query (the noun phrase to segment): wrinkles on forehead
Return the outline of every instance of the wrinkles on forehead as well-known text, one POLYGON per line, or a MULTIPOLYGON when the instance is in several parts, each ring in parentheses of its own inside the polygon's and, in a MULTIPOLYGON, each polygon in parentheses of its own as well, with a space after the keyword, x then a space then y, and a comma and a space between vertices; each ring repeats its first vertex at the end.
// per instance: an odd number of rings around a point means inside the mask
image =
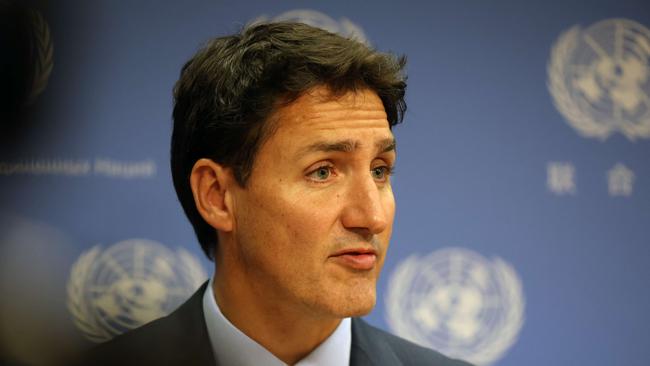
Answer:
POLYGON ((278 150, 276 160, 281 156, 292 159, 301 159, 311 153, 332 152, 355 153, 363 150, 371 154, 381 154, 395 150, 395 140, 389 125, 383 104, 375 92, 365 89, 334 96, 328 93, 326 88, 322 87, 304 94, 290 103, 279 107, 273 117, 274 132, 270 139, 276 142, 263 149, 278 150))
POLYGON ((321 86, 308 91, 290 103, 279 108, 275 116, 275 123, 283 122, 278 127, 301 128, 299 127, 329 129, 343 127, 381 127, 388 126, 387 114, 380 99, 375 92, 365 89, 350 92, 340 95, 334 95, 325 87, 321 86))
MULTIPOLYGON (((363 142, 351 139, 343 139, 345 140, 327 141, 317 141, 301 149, 297 155, 300 158, 311 153, 324 152, 343 152, 350 153, 355 151, 364 147, 363 142)), ((375 147, 378 153, 383 153, 396 150, 396 142, 394 138, 387 138, 375 142, 375 147)))

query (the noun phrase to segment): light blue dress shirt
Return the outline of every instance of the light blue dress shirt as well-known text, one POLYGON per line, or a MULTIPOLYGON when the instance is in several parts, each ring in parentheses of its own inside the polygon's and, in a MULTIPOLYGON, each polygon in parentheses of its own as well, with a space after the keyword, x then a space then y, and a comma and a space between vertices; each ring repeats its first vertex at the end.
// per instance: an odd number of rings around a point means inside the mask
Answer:
MULTIPOLYGON (((221 312, 216 302, 212 288, 213 280, 211 279, 203 297, 203 311, 210 341, 218 364, 224 366, 236 365, 241 366, 285 366, 287 365, 262 346, 246 335, 233 325, 221 312)), ((351 318, 344 318, 335 331, 322 343, 307 356, 294 365, 298 366, 342 366, 349 365, 351 346, 351 318)))

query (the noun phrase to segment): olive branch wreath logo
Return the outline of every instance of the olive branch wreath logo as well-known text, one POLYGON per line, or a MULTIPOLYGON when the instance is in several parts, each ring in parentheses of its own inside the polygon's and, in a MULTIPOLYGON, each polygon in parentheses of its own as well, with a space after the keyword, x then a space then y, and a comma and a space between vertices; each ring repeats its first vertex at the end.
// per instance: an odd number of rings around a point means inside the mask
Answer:
POLYGON ((490 267, 493 274, 493 279, 501 292, 500 301, 502 316, 498 321, 486 330, 480 340, 470 347, 450 347, 433 341, 425 334, 414 329, 412 324, 411 311, 407 305, 412 294, 410 285, 416 277, 423 275, 419 272, 427 266, 427 262, 431 260, 436 256, 451 253, 462 255, 468 251, 459 249, 448 249, 434 252, 424 257, 410 256, 398 265, 389 282, 386 300, 386 315, 387 321, 393 330, 398 334, 417 343, 438 349, 453 357, 459 357, 479 365, 490 365, 497 361, 516 341, 525 320, 524 310, 525 304, 521 282, 512 266, 498 257, 485 264, 490 267))
POLYGON ((33 29, 32 59, 34 60, 34 70, 31 88, 27 99, 24 105, 30 105, 34 103, 39 95, 44 91, 47 85, 54 66, 53 57, 53 44, 49 26, 41 14, 37 11, 33 10, 31 14, 33 29))
POLYGON ((89 274, 101 251, 98 244, 82 254, 72 268, 69 281, 67 285, 67 291, 68 297, 67 306, 73 318, 74 323, 83 333, 87 337, 92 341, 98 343, 112 339, 113 335, 100 325, 98 323, 96 318, 91 314, 87 304, 83 303, 85 285, 89 274))
MULTIPOLYGON (((88 297, 88 291, 92 286, 97 273, 107 261, 106 254, 102 250, 100 245, 96 245, 81 254, 76 262, 72 265, 67 286, 67 307, 72 317, 73 322, 82 333, 90 340, 97 343, 106 342, 122 332, 103 323, 96 307, 88 297)), ((206 280, 207 276, 199 260, 184 248, 178 248, 175 253, 171 252, 178 266, 176 275, 181 277, 187 286, 188 296, 206 280)))
MULTIPOLYGON (((646 138, 650 137, 650 119, 644 118, 637 124, 625 120, 603 121, 597 121, 589 110, 589 106, 580 104, 576 101, 577 96, 569 88, 569 76, 567 68, 567 63, 577 48, 582 30, 579 26, 574 26, 561 34, 552 49, 547 68, 548 79, 547 86, 552 98, 552 102, 566 120, 581 136, 597 138, 604 141, 614 132, 619 131, 633 142, 636 137, 646 138)), ((622 26, 632 26, 643 27, 636 23, 623 19, 613 19, 601 22, 608 22, 618 24, 622 26)))

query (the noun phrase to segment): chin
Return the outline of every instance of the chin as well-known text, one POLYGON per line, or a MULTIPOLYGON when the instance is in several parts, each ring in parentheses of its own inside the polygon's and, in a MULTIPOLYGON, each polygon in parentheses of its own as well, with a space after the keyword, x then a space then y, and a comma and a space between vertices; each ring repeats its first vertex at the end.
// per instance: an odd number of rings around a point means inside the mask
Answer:
POLYGON ((367 315, 372 311, 375 305, 375 304, 374 300, 371 305, 365 306, 358 306, 358 304, 352 309, 345 314, 342 318, 349 317, 359 317, 367 315))
POLYGON ((337 318, 357 317, 366 315, 372 311, 376 303, 376 279, 367 277, 365 278, 347 278, 344 280, 324 284, 311 289, 309 294, 302 298, 305 302, 313 311, 321 316, 337 318))
POLYGON ((343 318, 350 317, 357 317, 369 314, 373 309, 376 303, 376 294, 374 285, 372 289, 360 290, 352 291, 338 304, 336 314, 337 312, 337 317, 343 318))

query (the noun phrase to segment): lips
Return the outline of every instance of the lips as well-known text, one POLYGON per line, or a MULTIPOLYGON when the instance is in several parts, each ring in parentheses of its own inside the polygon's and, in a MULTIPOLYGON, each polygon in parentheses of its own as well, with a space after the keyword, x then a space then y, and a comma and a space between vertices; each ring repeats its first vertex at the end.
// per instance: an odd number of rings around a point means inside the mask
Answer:
POLYGON ((364 271, 371 270, 375 266, 377 258, 376 251, 370 248, 352 248, 339 251, 329 257, 338 264, 351 269, 364 271))

